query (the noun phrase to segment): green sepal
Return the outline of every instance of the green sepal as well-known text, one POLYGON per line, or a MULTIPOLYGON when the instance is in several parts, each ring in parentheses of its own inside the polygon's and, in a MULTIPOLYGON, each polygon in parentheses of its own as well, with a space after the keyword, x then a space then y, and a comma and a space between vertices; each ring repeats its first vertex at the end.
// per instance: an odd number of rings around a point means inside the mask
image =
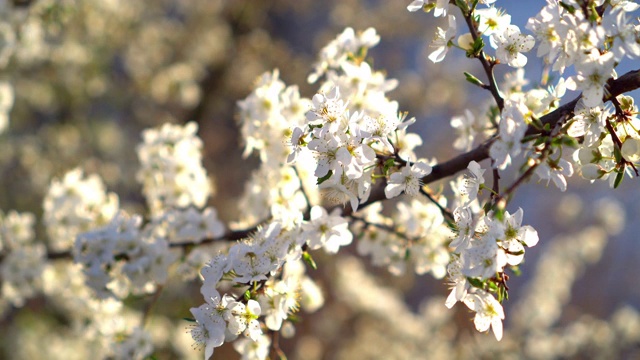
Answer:
POLYGON ((520 270, 519 266, 511 266, 510 268, 514 275, 516 276, 520 276, 522 273, 521 268, 520 270))
POLYGON ((504 222, 504 214, 505 210, 502 208, 496 207, 496 208, 493 215, 494 217, 494 219, 496 219, 502 222, 503 220, 504 222))
POLYGON ((246 290, 243 295, 244 300, 247 301, 251 299, 251 292, 248 290, 246 290))
POLYGON ((436 3, 425 3, 423 6, 423 11, 426 13, 428 13, 432 11, 436 7, 436 3))
POLYGON ((183 320, 190 322, 194 322, 195 324, 196 320, 192 318, 190 318, 184 317, 183 320))
POLYGON ((594 2, 592 2, 590 8, 589 20, 592 22, 598 22, 600 19, 600 17, 597 11, 596 6, 594 2))
POLYGON ((483 289, 484 287, 484 282, 476 278, 467 277, 467 279, 472 286, 478 288, 483 289))
POLYGON ((483 49, 485 45, 483 40, 482 37, 477 37, 474 42, 472 49, 472 53, 474 57, 478 55, 483 49))
POLYGON ((389 159, 387 159, 384 164, 384 174, 387 174, 390 168, 395 166, 395 160, 391 158, 389 159))
POLYGON ((317 181, 317 185, 323 184, 322 183, 330 178, 333 174, 333 173, 330 169, 327 174, 324 176, 320 178, 319 177, 317 181))
POLYGON ((533 146, 537 146, 536 147, 545 143, 546 142, 548 137, 544 136, 541 136, 537 138, 533 145, 533 146))

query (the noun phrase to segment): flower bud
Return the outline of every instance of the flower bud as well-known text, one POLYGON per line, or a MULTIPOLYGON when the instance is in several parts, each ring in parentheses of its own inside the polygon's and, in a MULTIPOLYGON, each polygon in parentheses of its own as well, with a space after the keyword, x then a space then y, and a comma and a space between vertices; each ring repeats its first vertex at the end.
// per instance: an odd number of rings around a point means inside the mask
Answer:
POLYGON ((605 174, 604 172, 599 165, 591 163, 590 163, 581 167, 581 173, 583 178, 590 180, 595 180, 600 178, 605 174))
POLYGON ((593 148, 580 148, 582 149, 578 150, 577 157, 581 164, 589 164, 594 158, 593 152, 593 148))
POLYGON ((473 47, 474 41, 472 36, 470 33, 466 33, 459 36, 457 41, 459 46, 464 49, 467 50, 471 50, 473 47))
POLYGON ((621 150, 622 155, 627 161, 637 163, 640 158, 640 140, 633 138, 627 138, 622 145, 621 150))

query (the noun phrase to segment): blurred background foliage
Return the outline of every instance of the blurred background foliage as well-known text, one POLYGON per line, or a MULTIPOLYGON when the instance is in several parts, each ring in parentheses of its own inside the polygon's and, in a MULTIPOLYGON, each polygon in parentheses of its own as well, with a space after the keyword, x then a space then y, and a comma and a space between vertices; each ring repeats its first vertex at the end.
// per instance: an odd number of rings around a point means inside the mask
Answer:
MULTIPOLYGON (((370 52, 375 68, 384 69, 401 84, 390 96, 419 121, 412 128, 426 140, 418 155, 445 160, 454 156, 449 118, 488 100, 490 94, 476 91, 463 81, 462 71, 479 73, 477 65, 463 56, 449 57, 443 65, 427 63, 428 48, 437 20, 407 12, 405 1, 347 0, 284 0, 262 1, 238 0, 162 0, 140 1, 118 0, 0 0, 2 19, 18 34, 10 61, 0 73, 0 78, 14 87, 15 97, 8 128, 0 137, 0 209, 42 213, 42 199, 51 180, 76 167, 101 175, 109 190, 119 194, 122 207, 132 212, 145 213, 141 189, 135 178, 138 164, 134 150, 143 129, 166 123, 198 122, 204 145, 204 164, 215 184, 215 194, 210 201, 224 222, 234 221, 238 213, 237 200, 251 171, 259 165, 256 157, 242 158, 241 141, 235 119, 236 101, 246 97, 258 75, 278 67, 285 83, 299 85, 302 96, 311 97, 317 89, 305 81, 318 50, 347 26, 360 30, 375 26, 383 41, 370 52)), ((327 305, 314 315, 302 314, 294 339, 280 339, 281 346, 291 359, 387 359, 471 357, 479 346, 487 358, 498 348, 492 336, 476 335, 468 311, 460 306, 447 311, 442 298, 424 302, 425 296, 442 296, 447 290, 443 282, 408 274, 398 278, 347 255, 332 257, 317 254, 318 271, 311 274, 325 290, 327 305)), ((526 352, 523 325, 509 325, 518 315, 509 303, 523 297, 542 250, 548 250, 554 234, 575 234, 590 225, 607 225, 618 239, 604 249, 604 261, 589 269, 573 289, 564 289, 576 299, 551 322, 561 327, 582 319, 589 333, 623 306, 622 323, 631 327, 629 338, 634 339, 640 293, 635 275, 639 269, 638 225, 616 228, 615 222, 625 215, 617 207, 608 219, 591 204, 611 192, 606 186, 592 186, 576 178, 564 200, 556 189, 530 183, 510 205, 526 207, 526 221, 540 232, 541 246, 528 252, 525 275, 512 281, 512 299, 506 305, 508 321, 500 352, 507 357, 538 357, 526 352)), ((68 326, 67 315, 46 298, 40 297, 28 301, 23 308, 6 308, 0 323, 0 358, 17 359, 47 358, 61 349, 76 359, 92 354, 68 326)), ((164 290, 151 310, 157 359, 201 358, 202 354, 188 348, 192 342, 181 319, 189 314, 188 309, 201 303, 198 283, 182 283, 176 278, 164 290)), ((630 220, 638 217, 638 192, 633 181, 627 181, 616 193, 630 220)), ((130 298, 126 304, 143 312, 153 302, 146 298, 130 298)), ((237 356, 229 345, 215 351, 215 358, 227 359, 237 356)), ((564 327, 547 333, 559 339, 577 337, 564 327)), ((629 356, 638 355, 636 338, 622 352, 629 356)), ((592 357, 592 349, 577 347, 572 356, 592 357)), ((513 11, 534 14, 542 4, 513 11)), ((568 275, 558 271, 551 276, 564 280, 568 275)), ((583 233, 567 238, 599 237, 583 233)), ((535 307, 520 311, 537 312, 546 311, 535 307)), ((46 237, 39 222, 37 236, 46 237)), ((542 68, 533 61, 528 67, 542 68)))

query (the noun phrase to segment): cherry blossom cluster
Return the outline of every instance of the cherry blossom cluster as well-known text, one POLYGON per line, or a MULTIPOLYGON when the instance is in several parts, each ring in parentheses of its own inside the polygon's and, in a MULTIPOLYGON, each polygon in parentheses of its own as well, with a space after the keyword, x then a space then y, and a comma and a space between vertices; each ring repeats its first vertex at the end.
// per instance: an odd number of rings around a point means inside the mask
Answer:
POLYGON ((203 207, 211 193, 211 184, 202 165, 201 152, 202 140, 196 136, 197 124, 191 121, 184 126, 166 124, 156 129, 148 129, 143 132, 143 143, 138 146, 137 151, 141 166, 137 176, 138 181, 143 185, 143 192, 152 216, 159 215, 169 208, 203 207))
POLYGON ((623 95, 618 98, 618 109, 607 106, 585 107, 584 103, 580 103, 576 108, 576 115, 573 122, 567 130, 568 134, 575 137, 584 137, 584 141, 573 154, 573 159, 579 167, 581 176, 592 181, 598 179, 608 181, 612 187, 617 186, 625 174, 633 176, 636 165, 640 160, 640 136, 638 132, 640 122, 637 116, 638 110, 633 98, 623 95), (607 122, 614 123, 611 127, 614 131, 610 132, 607 128, 607 122), (632 165, 621 168, 620 163, 632 165), (616 119, 623 119, 621 122, 616 119))
POLYGON ((50 246, 53 250, 62 251, 70 249, 73 245, 76 237, 79 233, 91 230, 98 226, 106 225, 117 214, 119 207, 119 197, 114 193, 108 193, 101 178, 95 174, 85 176, 81 169, 77 168, 67 172, 61 179, 54 179, 51 183, 43 203, 44 214, 43 218, 46 228, 50 246))
MULTIPOLYGON (((375 177, 381 175, 375 171, 383 162, 383 155, 393 161, 385 171, 397 170, 397 164, 393 163, 394 154, 414 159, 413 149, 420 141, 403 141, 408 137, 405 129, 416 119, 405 120, 405 114, 398 114, 398 103, 388 99, 385 93, 396 87, 398 81, 386 79, 382 72, 372 70, 365 58, 368 48, 376 44, 378 38, 373 28, 356 35, 352 29, 347 29, 322 50, 322 54, 340 54, 333 62, 322 58, 319 65, 326 77, 325 81, 320 87, 320 91, 312 99, 312 104, 303 124, 293 129, 290 141, 293 150, 287 159, 291 163, 298 163, 300 154, 312 154, 316 160, 313 174, 317 179, 324 196, 334 203, 350 203, 353 210, 357 210, 359 204, 367 200, 375 177)), ((387 197, 394 197, 405 191, 415 196, 419 189, 419 179, 430 172, 430 166, 424 161, 412 164, 402 161, 406 168, 391 177, 387 192, 387 197)))
POLYGON ((312 188, 313 181, 309 177, 309 161, 302 160, 296 167, 287 166, 285 161, 291 150, 288 145, 292 127, 302 124, 311 101, 300 96, 297 86, 287 86, 279 77, 279 72, 275 70, 259 77, 254 90, 244 99, 238 102, 240 128, 245 149, 244 156, 248 156, 254 151, 258 153, 261 160, 260 167, 252 173, 250 180, 246 184, 243 196, 239 199, 240 207, 244 209, 240 223, 250 226, 273 216, 282 219, 297 219, 308 205, 301 189, 301 184, 307 184, 306 197, 315 198, 312 188))
POLYGON ((505 272, 505 267, 517 267, 524 259, 525 247, 531 247, 537 244, 539 239, 536 230, 527 225, 522 225, 523 211, 520 207, 513 215, 507 211, 496 213, 490 211, 485 214, 478 209, 478 193, 484 186, 484 171, 477 162, 472 161, 468 168, 471 173, 457 190, 462 194, 463 202, 453 211, 456 235, 449 245, 452 249, 452 259, 447 268, 452 289, 445 305, 450 308, 458 301, 462 302, 476 313, 474 321, 478 331, 486 331, 491 327, 498 341, 502 338, 502 323, 504 313, 500 302, 506 297, 506 283, 509 277, 505 272), (492 293, 498 294, 497 300, 492 293))
MULTIPOLYGON (((432 203, 417 197, 408 202, 398 202, 390 217, 384 216, 382 204, 376 203, 358 212, 358 218, 365 221, 354 223, 354 232, 359 233, 357 248, 359 255, 370 256, 372 264, 379 266, 385 266, 392 274, 399 275, 404 273, 409 269, 420 275, 430 273, 434 278, 441 279, 446 275, 446 269, 450 259, 450 253, 448 245, 453 235, 439 207, 432 203)), ((445 201, 444 197, 441 202, 445 201)))
POLYGON ((163 237, 153 236, 153 226, 146 227, 145 231, 141 229, 142 221, 140 216, 129 216, 122 211, 115 216, 106 226, 82 233, 77 236, 74 248, 74 261, 82 265, 87 285, 95 290, 97 296, 101 298, 112 296, 123 298, 130 293, 152 293, 158 284, 165 284, 168 275, 167 271, 170 264, 176 260, 176 254, 170 252, 168 241, 163 237), (118 262, 118 258, 126 260, 118 262))
POLYGON ((323 297, 317 286, 305 274, 305 269, 301 259, 303 255, 303 246, 313 249, 324 247, 327 252, 337 252, 339 247, 351 243, 352 235, 348 230, 346 221, 337 215, 329 215, 322 207, 313 207, 310 222, 287 228, 279 221, 272 221, 244 240, 230 247, 228 254, 220 253, 206 264, 201 271, 203 279, 201 292, 206 302, 199 307, 190 309, 195 321, 190 331, 197 345, 205 348, 205 359, 209 358, 215 349, 225 342, 234 341, 241 334, 252 341, 240 339, 235 348, 241 348, 246 357, 249 350, 268 355, 269 338, 263 334, 262 326, 271 331, 282 331, 285 336, 293 332, 293 325, 288 318, 302 307, 308 311, 314 311, 323 304, 323 297), (239 295, 228 293, 221 295, 218 289, 236 287, 247 289, 239 295))
MULTIPOLYGON (((9 123, 9 114, 13 106, 14 100, 14 91, 12 85, 8 82, 2 81, 0 84, 0 134, 8 127, 9 123)), ((0 65, 1 67, 2 58, 1 60, 2 55, 0 53, 0 65)), ((0 25, 0 34, 2 31, 0 25)))
MULTIPOLYGON (((54 204, 51 213, 59 217, 71 211, 79 212, 87 208, 95 212, 102 210, 103 217, 99 219, 89 213, 73 215, 91 224, 92 230, 85 231, 77 226, 70 228, 74 223, 69 215, 56 221, 65 224, 66 233, 75 233, 75 242, 73 248, 74 261, 82 265, 87 284, 101 298, 112 296, 122 298, 131 293, 150 293, 167 280, 169 266, 177 260, 178 254, 170 249, 170 245, 197 244, 204 239, 220 238, 225 232, 225 226, 218 220, 216 210, 210 207, 202 208, 210 191, 207 175, 201 163, 201 139, 195 134, 198 126, 194 123, 189 123, 184 126, 166 124, 159 128, 144 130, 142 144, 137 148, 142 170, 138 173, 152 216, 151 220, 145 223, 140 215, 129 215, 118 207, 117 196, 110 194, 111 201, 104 205, 104 190, 98 177, 94 175, 81 183, 81 172, 74 170, 66 175, 64 183, 76 190, 64 188, 56 182, 52 185, 49 197, 45 200, 45 210, 48 203, 54 204), (78 198, 84 185, 86 192, 94 198, 78 198), (110 215, 109 220, 104 224, 105 215, 110 215)), ((58 229, 52 221, 48 228, 58 229)))
POLYGON ((571 1, 564 3, 548 0, 546 5, 537 16, 530 18, 527 27, 540 43, 537 55, 542 56, 548 64, 553 64, 552 69, 562 74, 571 64, 575 67, 576 75, 570 77, 569 88, 580 90, 586 107, 593 107, 601 104, 605 93, 604 85, 608 79, 615 75, 614 66, 625 57, 636 58, 640 55, 640 47, 638 31, 638 25, 630 23, 627 13, 636 11, 640 6, 632 1, 613 1, 609 2, 599 1, 592 2, 594 7, 588 11, 581 7, 581 1, 571 1), (605 7, 600 10, 595 6, 605 7))
MULTIPOLYGON (((244 210, 237 221, 227 226, 219 220, 216 208, 206 206, 213 187, 202 164, 202 144, 195 121, 180 125, 168 124, 142 132, 143 142, 136 148, 141 167, 137 174, 149 212, 148 218, 121 210, 117 195, 108 192, 100 177, 74 169, 52 182, 43 202, 43 221, 49 244, 35 243, 35 218, 31 213, 0 212, 0 270, 3 297, 16 307, 39 291, 54 293, 43 279, 56 279, 66 272, 72 287, 82 283, 98 300, 81 305, 83 311, 104 315, 118 311, 128 295, 151 294, 168 282, 172 268, 184 279, 201 278, 204 303, 191 309, 189 333, 208 360, 223 343, 231 341, 244 358, 265 359, 273 352, 272 335, 294 336, 297 312, 317 310, 324 302, 324 293, 305 271, 317 266, 311 254, 319 249, 331 255, 352 244, 358 253, 397 275, 410 271, 447 279, 452 290, 443 304, 450 309, 459 301, 474 312, 474 325, 479 332, 492 330, 497 340, 503 339, 504 301, 508 296, 509 274, 518 274, 526 249, 539 243, 538 233, 531 225, 523 225, 524 209, 506 210, 513 192, 533 175, 565 192, 568 178, 575 172, 592 181, 602 179, 617 187, 625 174, 638 176, 640 161, 640 125, 633 97, 611 92, 619 62, 640 57, 640 25, 631 16, 640 6, 629 0, 550 0, 523 30, 511 23, 511 16, 493 4, 497 1, 414 0, 406 7, 410 12, 424 10, 444 19, 447 27, 437 27, 429 59, 439 64, 452 48, 480 61, 486 80, 466 72, 467 81, 491 93, 491 101, 450 120, 457 137, 452 147, 465 152, 463 165, 445 175, 449 177, 468 165, 469 173, 452 181, 446 190, 430 185, 443 169, 436 159, 418 158, 414 150, 423 143, 421 137, 406 130, 416 120, 399 111, 400 105, 386 95, 399 84, 371 66, 369 50, 381 41, 373 27, 360 32, 347 28, 322 49, 307 82, 319 84, 312 98, 304 98, 295 85, 285 85, 276 69, 259 77, 252 92, 237 104, 245 157, 257 152, 262 164, 251 175, 237 204, 244 210), (527 54, 535 48, 554 76, 532 87, 525 76, 527 54), (47 257, 62 257, 71 254, 77 266, 59 270, 45 261, 47 257), (490 159, 494 185, 485 185, 485 170, 473 159, 490 159), (493 69, 503 64, 515 69, 498 82, 493 69), (561 100, 571 89, 582 92, 577 99, 561 106, 561 100), (522 165, 513 182, 505 186, 506 170, 522 165), (468 31, 460 31, 463 19, 468 31)), ((120 333, 97 320, 94 331, 108 337, 114 358, 143 358, 153 352, 149 330, 127 325, 120 333)), ((0 82, 0 132, 4 129, 14 96, 10 86, 0 82)), ((341 283, 359 298, 357 286, 341 283)), ((605 236, 594 231, 597 244, 601 247, 605 236)), ((0 32, 10 44, 13 40, 0 25, 0 32)), ((388 308, 370 307, 388 317, 388 308)), ((82 302, 88 295, 74 297, 73 301, 82 302)))
POLYGON ((42 274, 46 265, 45 257, 46 251, 44 244, 36 242, 34 230, 35 216, 30 213, 19 213, 15 211, 11 211, 5 214, 0 210, 0 251, 6 253, 0 265, 0 274, 2 280, 1 296, 15 306, 22 306, 25 300, 35 294, 42 287, 42 274))

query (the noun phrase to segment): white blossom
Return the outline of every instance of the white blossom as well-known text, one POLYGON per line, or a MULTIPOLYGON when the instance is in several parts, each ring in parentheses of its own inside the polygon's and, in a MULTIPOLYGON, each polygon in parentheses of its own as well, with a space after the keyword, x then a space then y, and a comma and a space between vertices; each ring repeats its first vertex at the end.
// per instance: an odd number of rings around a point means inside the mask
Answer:
POLYGON ((401 171, 392 173, 389 178, 389 180, 385 189, 385 196, 388 198, 392 198, 398 196, 402 191, 411 196, 416 196, 419 192, 422 185, 422 178, 431 173, 432 167, 425 163, 419 161, 411 165, 408 161, 405 167, 403 167, 401 171))

